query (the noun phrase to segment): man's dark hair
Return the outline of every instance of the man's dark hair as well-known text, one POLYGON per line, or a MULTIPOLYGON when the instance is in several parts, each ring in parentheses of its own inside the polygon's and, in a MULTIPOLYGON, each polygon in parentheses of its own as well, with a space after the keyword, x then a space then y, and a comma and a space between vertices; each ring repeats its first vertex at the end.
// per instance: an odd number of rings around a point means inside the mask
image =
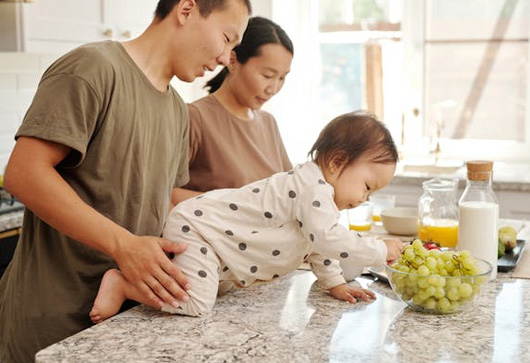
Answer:
MULTIPOLYGON (((201 16, 206 17, 210 15, 214 10, 222 9, 225 7, 228 0, 195 0, 199 8, 199 12, 201 16)), ((161 20, 167 17, 168 14, 173 10, 174 6, 180 2, 180 0, 160 0, 157 5, 155 12, 155 17, 161 20)), ((250 0, 239 0, 244 3, 248 10, 249 16, 252 10, 250 0)))

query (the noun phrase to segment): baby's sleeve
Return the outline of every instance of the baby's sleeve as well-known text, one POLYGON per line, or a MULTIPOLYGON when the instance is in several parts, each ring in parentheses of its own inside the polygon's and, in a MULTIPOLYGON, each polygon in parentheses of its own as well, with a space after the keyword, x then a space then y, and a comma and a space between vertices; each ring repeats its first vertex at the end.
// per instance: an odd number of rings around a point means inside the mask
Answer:
POLYGON ((360 267, 377 266, 383 264, 386 260, 387 249, 383 241, 373 237, 361 237, 355 232, 347 229, 338 223, 340 214, 334 202, 332 190, 326 190, 329 186, 323 184, 321 188, 306 192, 300 199, 296 213, 303 234, 313 245, 312 253, 309 258, 314 272, 323 288, 329 288, 345 282, 340 265, 353 264, 360 267))

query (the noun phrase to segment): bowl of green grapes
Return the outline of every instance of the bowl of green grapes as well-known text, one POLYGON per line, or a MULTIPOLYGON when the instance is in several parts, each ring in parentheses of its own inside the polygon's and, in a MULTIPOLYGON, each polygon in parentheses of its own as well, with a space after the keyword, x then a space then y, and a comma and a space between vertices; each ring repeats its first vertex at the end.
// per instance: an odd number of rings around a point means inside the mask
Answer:
POLYGON ((399 259, 390 265, 385 265, 385 271, 391 286, 396 295, 411 308, 421 312, 435 314, 447 314, 460 312, 472 305, 481 292, 484 285, 489 281, 493 266, 487 261, 473 257, 468 251, 456 251, 448 250, 442 251, 436 248, 429 249, 424 247, 423 243, 419 240, 415 240, 412 244, 406 246, 399 259))

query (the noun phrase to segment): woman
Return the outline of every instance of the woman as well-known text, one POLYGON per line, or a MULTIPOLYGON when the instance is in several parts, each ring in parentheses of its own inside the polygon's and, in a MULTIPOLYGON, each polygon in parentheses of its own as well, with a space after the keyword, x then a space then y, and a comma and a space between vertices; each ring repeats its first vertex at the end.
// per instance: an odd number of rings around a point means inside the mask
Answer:
POLYGON ((283 29, 269 19, 255 17, 250 20, 240 44, 233 49, 228 66, 206 84, 209 95, 189 105, 190 123, 190 182, 183 188, 173 189, 172 200, 174 204, 212 189, 229 188, 236 188, 279 172, 290 170, 292 166, 286 152, 274 117, 269 113, 260 109, 270 98, 280 91, 290 70, 293 54, 293 44, 283 29))

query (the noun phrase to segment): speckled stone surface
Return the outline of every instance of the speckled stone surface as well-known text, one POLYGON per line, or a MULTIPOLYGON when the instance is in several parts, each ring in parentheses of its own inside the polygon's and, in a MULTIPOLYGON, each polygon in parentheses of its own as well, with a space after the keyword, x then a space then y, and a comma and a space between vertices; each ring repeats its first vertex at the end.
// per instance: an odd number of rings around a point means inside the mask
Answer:
POLYGON ((319 288, 312 272, 299 270, 272 283, 230 292, 218 300, 212 315, 206 318, 195 318, 170 315, 139 306, 40 351, 35 358, 38 363, 75 362, 403 362, 530 362, 530 310, 523 305, 530 300, 530 280, 512 279, 508 273, 500 273, 498 279, 487 284, 483 293, 470 310, 452 315, 428 315, 412 311, 396 298, 388 285, 370 276, 362 276, 356 282, 377 292, 377 299, 371 303, 349 304, 335 299, 319 288))
POLYGON ((22 225, 23 216, 24 212, 22 211, 18 211, 16 212, 8 213, 1 215, 0 216, 0 232, 1 232, 21 227, 22 225))

